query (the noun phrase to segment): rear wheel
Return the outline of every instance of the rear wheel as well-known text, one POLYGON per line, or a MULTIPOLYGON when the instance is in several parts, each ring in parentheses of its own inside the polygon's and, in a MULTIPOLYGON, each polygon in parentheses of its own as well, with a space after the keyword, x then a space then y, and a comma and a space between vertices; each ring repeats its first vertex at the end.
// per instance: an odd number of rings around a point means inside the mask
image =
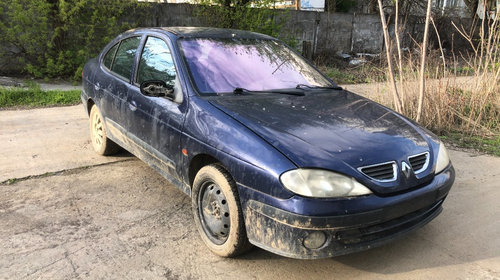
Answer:
POLYGON ((216 254, 223 257, 231 257, 236 256, 247 251, 252 247, 247 238, 240 202, 234 181, 225 169, 221 165, 213 164, 204 167, 200 169, 196 176, 193 184, 192 197, 192 204, 194 219, 197 227, 202 239, 209 249, 216 254))
POLYGON ((110 155, 114 154, 118 152, 120 148, 118 145, 108 138, 102 116, 98 109, 96 105, 93 105, 90 112, 90 136, 93 148, 98 154, 103 155, 110 155))

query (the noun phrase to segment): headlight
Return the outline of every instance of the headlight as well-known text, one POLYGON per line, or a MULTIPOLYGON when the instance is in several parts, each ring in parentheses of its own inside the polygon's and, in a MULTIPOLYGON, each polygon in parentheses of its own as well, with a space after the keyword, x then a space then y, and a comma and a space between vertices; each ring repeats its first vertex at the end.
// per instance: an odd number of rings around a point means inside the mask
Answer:
POLYGON ((308 197, 319 197, 324 198, 358 196, 370 194, 372 193, 369 189, 359 183, 353 178, 332 172, 323 170, 309 169, 296 169, 285 172, 281 175, 280 179, 285 188, 297 194, 308 197))
POLYGON ((449 165, 450 161, 449 156, 447 150, 442 142, 441 142, 439 146, 439 148, 436 166, 435 172, 436 174, 441 172, 442 171, 449 165))

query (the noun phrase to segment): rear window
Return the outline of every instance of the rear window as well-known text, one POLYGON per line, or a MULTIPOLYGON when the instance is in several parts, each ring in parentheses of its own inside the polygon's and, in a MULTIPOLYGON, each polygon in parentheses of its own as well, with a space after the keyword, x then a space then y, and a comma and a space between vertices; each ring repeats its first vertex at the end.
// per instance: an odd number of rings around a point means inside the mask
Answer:
POLYGON ((135 54, 140 42, 141 37, 132 37, 121 41, 121 42, 116 53, 114 60, 111 67, 111 71, 112 71, 121 76, 126 78, 130 78, 134 62, 135 54))

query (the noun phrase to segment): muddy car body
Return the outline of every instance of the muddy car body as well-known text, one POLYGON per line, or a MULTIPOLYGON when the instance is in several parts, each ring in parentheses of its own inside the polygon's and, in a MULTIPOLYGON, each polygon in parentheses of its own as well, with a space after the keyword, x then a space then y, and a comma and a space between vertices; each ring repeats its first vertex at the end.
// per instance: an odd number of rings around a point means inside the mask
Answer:
POLYGON ((432 134, 406 118, 376 103, 340 88, 279 41, 269 36, 244 31, 202 28, 153 28, 131 30, 115 38, 98 57, 89 61, 84 67, 82 101, 90 117, 91 138, 97 153, 108 154, 115 152, 118 144, 144 161, 192 198, 195 221, 203 240, 214 253, 223 256, 233 256, 244 252, 254 245, 284 256, 309 259, 329 257, 367 249, 385 243, 426 224, 441 212, 443 203, 454 181, 454 171, 443 144, 432 134))

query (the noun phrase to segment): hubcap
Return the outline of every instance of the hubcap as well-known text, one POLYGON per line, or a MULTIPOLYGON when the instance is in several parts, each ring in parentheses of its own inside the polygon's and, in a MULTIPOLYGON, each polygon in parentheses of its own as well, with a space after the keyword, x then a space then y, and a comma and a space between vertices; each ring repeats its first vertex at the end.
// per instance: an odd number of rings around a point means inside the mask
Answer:
POLYGON ((102 146, 103 140, 103 125, 100 118, 98 114, 94 114, 92 125, 93 135, 93 142, 96 147, 99 148, 102 146))
POLYGON ((228 203, 224 194, 218 185, 212 182, 205 182, 200 191, 199 202, 199 215, 204 230, 209 239, 216 244, 222 244, 227 240, 230 228, 230 215, 228 203))

